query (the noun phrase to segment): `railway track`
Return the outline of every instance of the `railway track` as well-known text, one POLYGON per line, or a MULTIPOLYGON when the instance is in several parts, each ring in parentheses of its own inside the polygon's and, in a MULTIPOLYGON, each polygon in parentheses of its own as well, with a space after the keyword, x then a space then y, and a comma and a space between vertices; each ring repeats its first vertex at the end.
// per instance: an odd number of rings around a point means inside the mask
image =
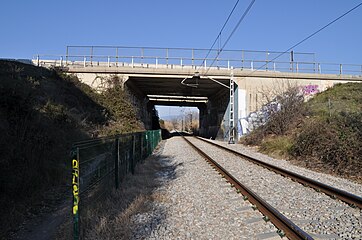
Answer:
POLYGON ((267 169, 275 172, 283 176, 287 177, 304 185, 312 188, 318 191, 320 191, 332 197, 333 198, 337 198, 351 205, 351 207, 357 207, 362 209, 362 198, 356 195, 350 193, 314 180, 303 176, 299 174, 286 170, 251 157, 236 151, 228 148, 206 140, 202 138, 198 137, 196 138, 200 140, 224 150, 244 159, 263 167, 267 169))
MULTIPOLYGON (((360 197, 339 189, 337 189, 295 173, 291 172, 242 154, 230 149, 200 138, 187 138, 183 137, 198 153, 204 157, 209 164, 216 170, 234 187, 247 199, 269 220, 281 231, 281 235, 285 234, 290 239, 307 239, 320 238, 325 239, 348 238, 351 236, 359 236, 360 232, 352 233, 355 235, 344 235, 343 230, 333 230, 333 223, 331 230, 326 226, 319 227, 320 221, 322 225, 329 221, 339 221, 344 219, 350 213, 348 209, 352 209, 352 224, 356 221, 353 217, 357 219, 357 229, 362 223, 362 218, 360 217, 362 202, 360 197), (266 183, 261 184, 262 186, 255 187, 258 177, 252 177, 253 173, 248 176, 238 173, 248 171, 249 167, 242 166, 237 167, 240 161, 240 157, 253 165, 257 164, 262 170, 256 170, 256 175, 260 173, 261 179, 266 179, 266 175, 274 174, 278 176, 276 182, 272 184, 266 183), (295 196, 289 193, 289 197, 279 197, 285 193, 273 187, 267 188, 274 184, 278 184, 290 189, 290 191, 296 192, 295 196), (233 160, 224 160, 229 157, 226 157, 222 160, 216 155, 212 153, 216 148, 224 152, 224 155, 233 156, 233 160), (332 215, 340 210, 343 213, 334 218, 324 220, 328 214, 332 215), (331 205, 326 207, 318 207, 319 202, 331 205), (278 199, 286 202, 283 210, 283 203, 278 203, 278 199), (348 204, 348 205, 332 199, 337 198, 348 204), (318 213, 320 208, 322 217, 316 217, 318 213), (331 201, 339 202, 335 206, 331 201), (308 213, 311 209, 317 213, 308 213), (292 206, 288 208, 294 202, 297 207, 292 206), (201 146, 201 142, 209 146, 201 146), (295 219, 299 224, 293 223, 295 219), (247 186, 243 183, 245 179, 247 186), (246 180, 251 177, 253 180, 246 180), (242 183, 237 179, 242 179, 242 183), (329 207, 334 210, 329 211, 329 207), (262 172, 267 170, 269 173, 262 172), (303 187, 308 185, 310 188, 303 187), (325 196, 325 194, 329 195, 330 197, 325 196), (298 213, 294 213, 295 209, 298 213)), ((337 225, 344 223, 340 222, 337 225)))

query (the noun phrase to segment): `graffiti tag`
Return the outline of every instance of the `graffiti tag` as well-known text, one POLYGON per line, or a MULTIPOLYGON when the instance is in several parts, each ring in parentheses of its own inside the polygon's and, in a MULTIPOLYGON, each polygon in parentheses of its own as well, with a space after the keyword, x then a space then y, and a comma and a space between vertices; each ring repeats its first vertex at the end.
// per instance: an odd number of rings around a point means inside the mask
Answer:
POLYGON ((303 87, 303 93, 306 95, 312 95, 318 93, 319 93, 319 89, 318 85, 307 85, 303 87))
POLYGON ((72 161, 72 184, 73 202, 73 215, 75 215, 78 213, 79 197, 79 164, 78 160, 74 159, 72 161))

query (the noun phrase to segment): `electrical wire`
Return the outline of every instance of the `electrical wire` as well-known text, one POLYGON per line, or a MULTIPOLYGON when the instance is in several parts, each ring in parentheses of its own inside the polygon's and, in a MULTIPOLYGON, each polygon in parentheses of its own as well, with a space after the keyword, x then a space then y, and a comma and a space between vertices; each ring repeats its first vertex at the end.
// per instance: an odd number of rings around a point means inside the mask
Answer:
POLYGON ((238 1, 234 4, 234 6, 228 16, 226 20, 218 34, 212 45, 209 49, 208 52, 202 62, 198 68, 202 67, 209 55, 213 49, 213 48, 218 40, 219 40, 219 45, 222 45, 220 44, 221 40, 221 36, 222 32, 227 24, 234 11, 238 4, 240 0, 236 0, 238 1))
POLYGON ((234 28, 225 42, 222 47, 218 52, 217 56, 215 57, 210 65, 204 74, 205 75, 206 75, 219 56, 221 52, 222 52, 229 41, 233 35, 236 31, 239 26, 249 12, 251 8, 255 2, 257 0, 252 0, 243 14, 234 28))
POLYGON ((247 77, 259 70, 268 64, 268 62, 272 62, 280 57, 286 53, 290 51, 301 44, 314 36, 328 27, 345 16, 353 11, 362 5, 362 2, 357 5, 343 14, 336 18, 332 21, 320 28, 316 31, 306 37, 302 40, 292 46, 269 61, 260 67, 255 70, 250 74, 244 77, 247 77))

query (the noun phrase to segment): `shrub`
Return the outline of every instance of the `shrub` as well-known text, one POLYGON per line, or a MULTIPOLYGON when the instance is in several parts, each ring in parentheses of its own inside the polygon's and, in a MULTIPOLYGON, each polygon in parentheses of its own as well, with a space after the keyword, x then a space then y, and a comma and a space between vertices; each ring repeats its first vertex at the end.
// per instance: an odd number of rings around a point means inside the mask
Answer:
POLYGON ((273 138, 267 139, 261 143, 260 150, 265 153, 271 154, 272 156, 279 157, 288 157, 289 153, 290 152, 293 145, 293 141, 292 141, 291 137, 285 136, 274 136, 273 138))
POLYGON ((329 169, 341 174, 349 172, 353 174, 360 174, 359 170, 361 169, 362 165, 360 158, 362 154, 361 141, 362 143, 362 113, 345 113, 343 112, 327 118, 315 118, 307 121, 300 133, 296 138, 292 148, 291 149, 291 154, 299 159, 303 157, 307 161, 320 161, 329 169))

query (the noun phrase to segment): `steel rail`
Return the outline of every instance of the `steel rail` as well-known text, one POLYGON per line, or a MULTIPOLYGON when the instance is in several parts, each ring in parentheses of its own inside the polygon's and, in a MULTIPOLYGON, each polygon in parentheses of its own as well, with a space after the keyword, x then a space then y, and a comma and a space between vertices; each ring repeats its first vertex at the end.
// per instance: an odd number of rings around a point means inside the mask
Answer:
POLYGON ((296 173, 286 170, 265 162, 259 160, 252 157, 220 145, 206 140, 202 138, 196 137, 198 139, 205 142, 220 148, 240 157, 258 165, 267 169, 275 172, 285 177, 288 177, 295 181, 308 186, 315 189, 315 190, 320 191, 332 197, 333 198, 337 198, 349 204, 353 207, 357 207, 362 209, 362 198, 356 195, 352 194, 348 192, 328 185, 306 177, 296 173))
POLYGON ((250 202, 264 215, 280 230, 290 239, 313 239, 309 234, 305 232, 282 214, 264 200, 250 189, 246 186, 241 183, 229 173, 213 159, 200 149, 194 145, 187 139, 183 136, 182 136, 185 141, 193 148, 210 164, 233 186, 250 202))

